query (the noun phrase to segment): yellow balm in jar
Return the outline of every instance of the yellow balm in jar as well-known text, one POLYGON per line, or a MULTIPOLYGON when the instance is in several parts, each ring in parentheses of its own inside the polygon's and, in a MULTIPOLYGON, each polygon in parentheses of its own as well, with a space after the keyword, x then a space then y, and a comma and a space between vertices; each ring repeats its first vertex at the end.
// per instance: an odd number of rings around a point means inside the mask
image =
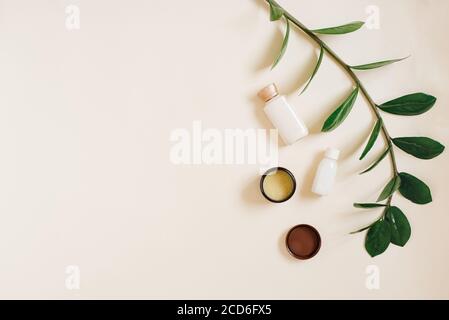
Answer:
POLYGON ((269 170, 262 176, 260 183, 260 188, 263 195, 266 199, 272 202, 276 203, 280 203, 284 202, 288 200, 292 197, 295 192, 296 188, 296 181, 292 173, 288 170, 284 168, 280 167, 276 167, 269 170))

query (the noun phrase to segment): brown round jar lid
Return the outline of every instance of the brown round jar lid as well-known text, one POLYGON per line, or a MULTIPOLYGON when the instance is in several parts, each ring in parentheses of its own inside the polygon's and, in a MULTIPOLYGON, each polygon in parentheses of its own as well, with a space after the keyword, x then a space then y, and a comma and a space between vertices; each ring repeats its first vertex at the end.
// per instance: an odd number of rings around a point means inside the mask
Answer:
POLYGON ((296 258, 301 260, 305 260, 309 259, 313 257, 317 254, 320 249, 321 245, 321 238, 317 230, 313 227, 305 224, 301 224, 294 227, 289 231, 286 237, 286 245, 289 252, 292 256, 296 258))

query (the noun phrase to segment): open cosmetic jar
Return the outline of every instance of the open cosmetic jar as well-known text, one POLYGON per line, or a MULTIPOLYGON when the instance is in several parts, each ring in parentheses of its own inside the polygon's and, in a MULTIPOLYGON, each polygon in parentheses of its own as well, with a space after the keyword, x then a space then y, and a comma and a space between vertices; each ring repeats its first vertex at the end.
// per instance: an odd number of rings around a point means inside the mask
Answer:
POLYGON ((268 200, 275 203, 280 203, 284 202, 288 200, 292 197, 295 192, 296 188, 296 182, 295 178, 292 173, 288 170, 284 168, 280 167, 270 168, 261 178, 260 183, 260 189, 263 196, 268 200))
POLYGON ((321 239, 320 235, 317 230, 313 227, 309 225, 304 224, 300 224, 290 229, 286 237, 286 244, 288 252, 294 257, 300 260, 305 260, 309 259, 313 257, 317 254, 321 247, 321 239))

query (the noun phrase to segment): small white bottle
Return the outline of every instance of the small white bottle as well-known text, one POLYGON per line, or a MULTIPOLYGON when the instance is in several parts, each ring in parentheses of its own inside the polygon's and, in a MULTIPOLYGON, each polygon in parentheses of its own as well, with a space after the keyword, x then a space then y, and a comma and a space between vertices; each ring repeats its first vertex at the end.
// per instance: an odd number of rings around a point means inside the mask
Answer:
POLYGON ((333 148, 328 148, 325 153, 325 157, 320 163, 316 173, 312 188, 312 192, 320 196, 324 196, 329 194, 334 184, 338 168, 337 161, 341 152, 337 149, 333 148))
POLYGON ((284 96, 279 95, 277 88, 275 84, 271 84, 259 92, 258 95, 266 104, 264 110, 266 114, 274 126, 274 127, 278 129, 279 135, 286 144, 290 145, 309 134, 308 130, 304 123, 300 120, 286 100, 284 96))

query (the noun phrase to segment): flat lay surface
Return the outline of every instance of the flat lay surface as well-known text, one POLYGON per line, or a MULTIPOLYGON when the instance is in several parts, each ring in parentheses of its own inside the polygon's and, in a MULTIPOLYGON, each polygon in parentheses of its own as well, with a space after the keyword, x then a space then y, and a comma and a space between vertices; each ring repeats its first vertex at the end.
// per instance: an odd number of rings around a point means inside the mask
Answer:
MULTIPOLYGON (((381 211, 354 209, 353 202, 373 202, 391 177, 390 161, 384 161, 370 173, 360 175, 384 149, 380 138, 366 159, 358 161, 375 120, 363 97, 359 97, 346 121, 333 132, 319 133, 325 119, 351 91, 351 80, 328 56, 305 94, 298 94, 313 70, 319 51, 317 46, 292 26, 288 50, 276 69, 269 70, 283 40, 284 24, 269 21, 269 11, 264 0, 194 1, 131 0, 126 1, 62 1, 0 0, 0 213, 0 298, 47 298, 328 299, 449 298, 449 242, 448 151, 430 161, 418 160, 403 152, 396 152, 399 168, 423 179, 432 189, 433 202, 419 207, 398 195, 392 201, 408 214, 413 236, 404 248, 392 247, 382 255, 372 259, 364 249, 364 234, 348 234, 367 225, 377 218, 381 211), (260 192, 260 167, 255 164, 175 164, 170 157, 174 143, 169 139, 178 128, 193 133, 199 123, 202 129, 272 129, 263 111, 264 103, 256 96, 260 89, 273 82, 305 123, 311 134, 289 147, 280 142, 279 165, 291 171, 296 179, 296 193, 285 203, 270 203, 260 192), (286 233, 299 223, 313 226, 319 233, 322 245, 314 258, 302 261, 292 258, 286 247, 286 233), (340 149, 339 169, 333 191, 322 198, 311 192, 315 172, 327 147, 340 149), (69 29, 66 18, 73 8, 79 9, 79 28, 69 29), (379 281, 374 289, 367 284, 374 271, 379 281), (78 282, 73 288, 69 283, 75 269, 78 282)), ((449 146, 449 44, 447 40, 449 2, 444 0, 278 0, 286 8, 309 28, 320 28, 368 18, 372 12, 378 12, 378 26, 339 36, 321 36, 344 60, 355 65, 412 55, 405 61, 379 69, 357 73, 375 100, 381 103, 409 93, 424 91, 439 98, 434 109, 418 117, 401 117, 385 113, 383 117, 392 136, 429 136, 449 146)))

